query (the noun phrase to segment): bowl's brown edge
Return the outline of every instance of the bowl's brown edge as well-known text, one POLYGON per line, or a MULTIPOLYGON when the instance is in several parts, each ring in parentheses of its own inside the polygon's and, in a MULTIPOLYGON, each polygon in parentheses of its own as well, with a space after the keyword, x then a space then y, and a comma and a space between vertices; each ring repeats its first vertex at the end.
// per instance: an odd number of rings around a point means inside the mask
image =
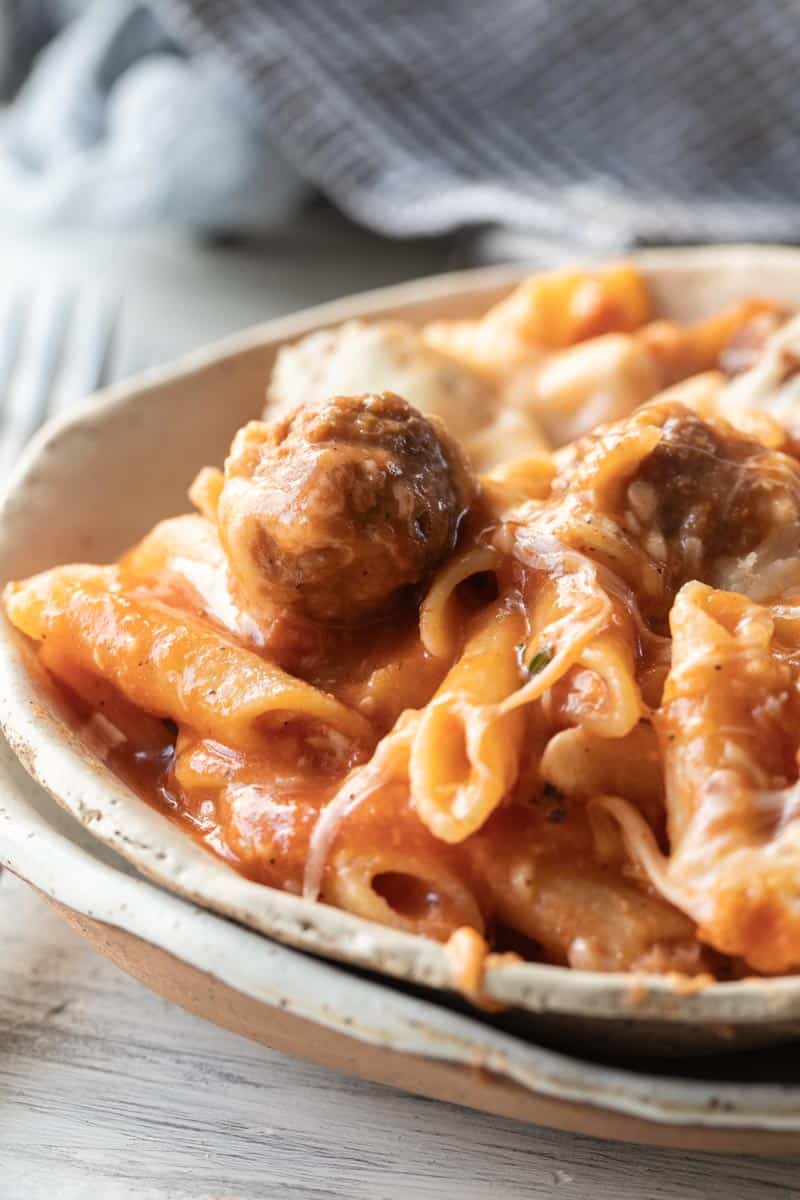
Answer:
POLYGON ((800 1134, 751 1128, 717 1129, 694 1124, 666 1125, 584 1104, 552 1098, 528 1090, 494 1073, 363 1043, 281 1009, 275 1009, 248 996, 131 933, 73 910, 36 889, 60 916, 102 954, 145 986, 190 1012, 260 1044, 286 1054, 303 1057, 324 1067, 424 1096, 532 1124, 619 1141, 701 1151, 748 1153, 762 1155, 800 1155, 800 1134))

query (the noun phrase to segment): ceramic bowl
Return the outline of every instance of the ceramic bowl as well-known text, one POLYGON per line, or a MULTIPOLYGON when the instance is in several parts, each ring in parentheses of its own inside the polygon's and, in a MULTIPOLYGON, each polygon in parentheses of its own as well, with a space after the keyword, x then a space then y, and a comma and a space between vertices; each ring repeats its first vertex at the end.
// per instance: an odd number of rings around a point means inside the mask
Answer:
MULTIPOLYGON (((0 583, 66 561, 108 561, 160 519, 187 510, 186 488, 200 466, 221 461, 235 429, 261 410, 269 370, 282 343, 353 317, 424 319, 477 315, 503 295, 525 272, 519 268, 455 274, 368 294, 258 327, 173 365, 109 390, 36 436, 9 485, 0 512, 0 583)), ((438 943, 387 929, 349 914, 249 882, 201 848, 164 817, 141 801, 83 746, 61 701, 29 650, 3 619, 0 625, 0 724, 24 768, 91 834, 164 889, 226 917, 277 942, 397 981, 392 996, 414 987, 438 1005, 443 1020, 461 1020, 445 951, 438 943)), ((784 978, 717 984, 688 994, 665 978, 582 972, 530 963, 496 966, 487 972, 486 992, 509 1007, 490 1027, 510 1035, 568 1046, 665 1055, 778 1042, 800 1032, 800 979, 784 978)), ((638 256, 660 314, 683 319, 700 316, 755 291, 800 306, 800 252, 779 248, 740 247, 652 252, 638 256)), ((136 934, 158 947, 159 905, 150 900, 151 926, 141 924, 136 934)), ((158 891, 162 912, 174 911, 176 900, 158 891)), ((74 866, 65 860, 62 878, 65 895, 74 866)), ((311 973, 320 969, 318 961, 303 959, 311 973)), ((488 1017, 470 1018, 489 1029, 488 1017)))
POLYGON ((23 769, 0 738, 0 860, 38 889, 66 921, 98 950, 151 989, 192 1012, 250 1039, 341 1071, 429 1096, 533 1123, 615 1139, 695 1149, 773 1154, 800 1150, 800 1107, 793 1086, 800 1070, 800 1047, 671 1062, 657 1071, 652 1059, 626 1060, 622 1067, 555 1052, 397 987, 394 983, 364 976, 287 947, 156 887, 65 813, 23 769))

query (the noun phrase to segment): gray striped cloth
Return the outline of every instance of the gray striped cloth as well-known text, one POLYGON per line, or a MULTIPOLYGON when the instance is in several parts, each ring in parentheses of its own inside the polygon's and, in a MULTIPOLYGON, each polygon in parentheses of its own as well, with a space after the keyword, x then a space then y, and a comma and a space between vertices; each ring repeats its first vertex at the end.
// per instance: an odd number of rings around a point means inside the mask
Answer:
POLYGON ((800 240, 797 163, 800 158, 800 0, 0 0, 0 95, 10 96, 24 71, 30 72, 0 123, 0 222, 137 224, 163 222, 203 229, 262 230, 282 221, 317 187, 359 222, 393 235, 424 235, 475 227, 502 231, 505 246, 557 245, 601 252, 638 243, 703 240, 800 240))
POLYGON ((428 234, 486 222, 522 229, 544 238, 600 249, 636 243, 703 240, 798 240, 800 224, 800 105, 795 88, 800 77, 800 5, 792 0, 149 0, 180 46, 243 82, 250 120, 256 120, 298 170, 356 219, 393 235, 428 234))

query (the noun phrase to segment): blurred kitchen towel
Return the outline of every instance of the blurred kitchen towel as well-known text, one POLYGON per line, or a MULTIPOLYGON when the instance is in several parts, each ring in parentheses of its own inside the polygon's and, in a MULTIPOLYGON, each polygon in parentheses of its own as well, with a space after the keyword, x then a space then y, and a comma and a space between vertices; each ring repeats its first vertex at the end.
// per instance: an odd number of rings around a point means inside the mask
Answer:
POLYGON ((312 189, 321 191, 354 219, 394 236, 427 234, 487 223, 583 248, 602 250, 655 241, 800 239, 800 108, 794 91, 800 74, 800 7, 795 0, 319 0, 97 0, 0 0, 6 81, 19 74, 21 58, 43 45, 0 130, 0 218, 42 223, 90 222, 118 226, 167 221, 201 229, 263 229, 284 218, 312 189))

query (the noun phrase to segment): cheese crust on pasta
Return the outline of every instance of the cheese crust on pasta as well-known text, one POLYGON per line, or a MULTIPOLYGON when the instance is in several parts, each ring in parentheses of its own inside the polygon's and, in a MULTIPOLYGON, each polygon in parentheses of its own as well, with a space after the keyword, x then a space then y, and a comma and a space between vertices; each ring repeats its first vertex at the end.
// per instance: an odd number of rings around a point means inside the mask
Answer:
POLYGON ((623 263, 589 272, 563 271, 530 279, 479 319, 411 325, 351 323, 283 350, 269 388, 268 418, 240 430, 224 468, 205 468, 189 492, 197 513, 164 520, 112 565, 61 565, 5 588, 6 615, 63 691, 90 743, 139 794, 230 866, 253 880, 409 933, 450 943, 453 961, 469 961, 469 995, 479 1000, 480 955, 496 949, 579 970, 674 972, 710 979, 800 971, 800 777, 800 332, 799 319, 765 299, 745 299, 688 326, 659 319, 636 267, 623 263))

